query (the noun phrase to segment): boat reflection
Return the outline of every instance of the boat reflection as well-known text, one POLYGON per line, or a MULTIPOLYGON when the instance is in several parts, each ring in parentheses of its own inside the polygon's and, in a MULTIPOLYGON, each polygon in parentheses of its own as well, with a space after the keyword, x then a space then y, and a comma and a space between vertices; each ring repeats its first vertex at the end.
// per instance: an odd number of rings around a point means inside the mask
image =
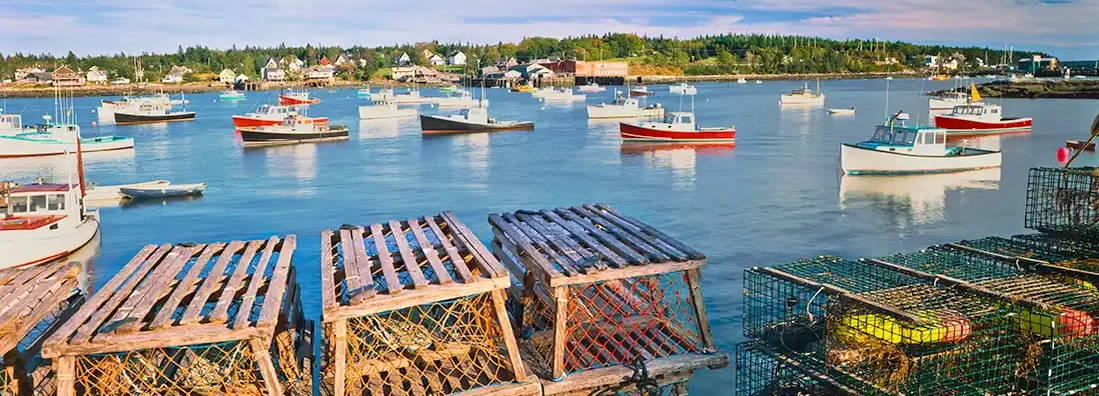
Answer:
POLYGON ((946 198, 946 191, 971 189, 988 190, 998 190, 1001 177, 1001 168, 993 168, 981 170, 945 174, 894 176, 843 176, 840 181, 839 206, 841 210, 857 209, 865 204, 881 209, 895 226, 902 228, 908 224, 928 224, 945 220, 946 198))
POLYGON ((163 206, 171 204, 177 204, 201 201, 203 199, 203 195, 196 195, 192 196, 186 196, 163 198, 157 198, 131 199, 123 200, 119 206, 123 210, 130 210, 155 206, 163 206))
POLYGON ((488 174, 490 149, 490 133, 454 134, 452 141, 453 158, 456 166, 461 167, 468 167, 477 178, 487 178, 488 174))
MULTIPOLYGON (((39 178, 58 183, 67 182, 70 175, 76 180, 76 154, 64 155, 6 158, 0 159, 0 180, 31 180, 39 178)), ((93 172, 100 168, 116 169, 132 169, 135 158, 135 150, 122 150, 83 153, 84 169, 89 172, 93 172)))
POLYGON ((715 156, 732 155, 735 143, 686 144, 680 143, 651 143, 623 142, 620 151, 624 163, 627 158, 634 157, 643 159, 646 164, 657 169, 670 170, 675 180, 675 187, 682 189, 693 189, 695 180, 698 156, 715 156))
POLYGON ((407 124, 411 121, 418 120, 418 117, 409 117, 401 119, 386 119, 364 120, 359 120, 359 139, 374 139, 395 138, 399 137, 402 124, 407 124))
POLYGON ((94 269, 94 261, 98 258, 102 245, 102 231, 96 233, 93 237, 87 244, 68 255, 59 258, 48 263, 65 262, 76 262, 80 263, 79 272, 77 276, 78 286, 87 296, 94 293, 91 273, 94 269))
POLYGON ((317 144, 296 144, 295 145, 273 146, 267 148, 264 152, 268 165, 267 169, 270 176, 277 177, 292 178, 304 182, 313 181, 317 175, 317 144))

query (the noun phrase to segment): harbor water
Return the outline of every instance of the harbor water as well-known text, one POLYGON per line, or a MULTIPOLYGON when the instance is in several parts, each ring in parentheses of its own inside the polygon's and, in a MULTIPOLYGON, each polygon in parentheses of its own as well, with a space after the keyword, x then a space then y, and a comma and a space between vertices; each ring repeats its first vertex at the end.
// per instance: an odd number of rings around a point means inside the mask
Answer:
MULTIPOLYGON (((920 93, 946 88, 954 83, 906 80, 885 80, 824 81, 825 107, 779 107, 778 95, 802 84, 794 81, 771 81, 760 84, 700 83, 693 105, 700 127, 737 125, 736 146, 686 147, 621 143, 617 122, 588 122, 582 101, 571 105, 542 104, 528 94, 486 89, 490 116, 502 120, 534 120, 536 130, 422 138, 417 119, 358 121, 356 89, 313 91, 322 100, 308 111, 351 129, 350 141, 243 149, 230 117, 275 100, 275 92, 249 92, 245 102, 218 102, 216 93, 187 96, 198 118, 192 122, 137 126, 92 125, 100 98, 75 98, 75 112, 86 136, 122 135, 135 137, 136 150, 85 155, 86 180, 107 186, 166 178, 174 183, 208 182, 205 196, 186 200, 141 202, 100 209, 102 228, 100 252, 89 259, 93 288, 102 285, 146 243, 203 242, 297 234, 300 241, 294 257, 308 317, 320 316, 319 234, 322 230, 453 210, 486 244, 492 236, 486 218, 490 213, 605 202, 660 229, 708 255, 702 286, 718 346, 731 353, 741 336, 742 273, 745 268, 825 254, 854 258, 917 250, 928 245, 989 235, 1007 236, 1022 232, 1027 169, 1034 166, 1057 166, 1056 151, 1068 139, 1086 139, 1099 100, 987 99, 1003 105, 1007 116, 1034 117, 1033 133, 977 139, 964 144, 1003 151, 1003 168, 956 174, 896 177, 840 177, 839 143, 866 140, 890 110, 910 112, 913 122, 927 123, 927 98, 920 93), (824 108, 857 108, 855 116, 828 115, 824 108)), ((0 179, 28 183, 40 178, 64 183, 74 165, 68 157, 0 159, 0 179)), ((690 387, 700 395, 732 389, 734 367, 700 372, 690 387)), ((53 99, 0 99, 6 113, 20 113, 30 123, 54 107, 53 99)), ((691 99, 667 94, 667 86, 649 86, 657 95, 642 101, 690 112, 691 99)), ((611 101, 612 87, 605 93, 588 94, 587 104, 611 101)), ((1096 165, 1095 154, 1085 154, 1074 165, 1096 165)), ((423 89, 423 95, 438 95, 437 89, 423 89)), ((423 113, 437 112, 426 104, 423 113)))

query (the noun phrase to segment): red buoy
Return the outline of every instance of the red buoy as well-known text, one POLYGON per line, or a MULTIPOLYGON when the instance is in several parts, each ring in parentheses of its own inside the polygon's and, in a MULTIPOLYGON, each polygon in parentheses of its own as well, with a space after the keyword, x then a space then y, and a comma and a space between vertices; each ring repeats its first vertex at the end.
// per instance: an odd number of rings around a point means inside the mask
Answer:
POLYGON ((1064 163, 1068 161, 1070 154, 1071 153, 1069 149, 1065 147, 1062 147, 1058 149, 1057 154, 1057 161, 1061 163, 1064 163))

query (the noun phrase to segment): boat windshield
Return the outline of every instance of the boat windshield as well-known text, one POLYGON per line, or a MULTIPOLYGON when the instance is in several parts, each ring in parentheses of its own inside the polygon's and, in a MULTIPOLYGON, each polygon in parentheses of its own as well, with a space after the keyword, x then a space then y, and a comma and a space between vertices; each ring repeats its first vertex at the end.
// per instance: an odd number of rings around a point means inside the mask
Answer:
POLYGON ((915 130, 899 129, 893 129, 891 133, 889 128, 885 126, 878 127, 870 141, 874 143, 902 146, 913 146, 917 137, 919 132, 915 130))

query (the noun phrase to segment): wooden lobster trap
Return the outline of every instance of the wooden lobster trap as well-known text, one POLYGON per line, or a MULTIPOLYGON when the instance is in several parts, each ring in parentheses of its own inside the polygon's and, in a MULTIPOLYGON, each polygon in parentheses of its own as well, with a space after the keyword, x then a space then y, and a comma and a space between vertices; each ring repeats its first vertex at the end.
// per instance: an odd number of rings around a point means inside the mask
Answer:
POLYGON ((625 377, 636 377, 643 371, 663 385, 685 382, 700 367, 727 367, 728 355, 715 348, 699 283, 705 256, 646 224, 625 215, 605 204, 536 211, 522 211, 488 216, 494 232, 493 250, 522 280, 522 288, 512 288, 521 343, 534 372, 542 377, 544 394, 596 393, 622 386, 625 377))
POLYGON ((325 230, 321 236, 321 267, 323 302, 324 357, 322 369, 323 391, 338 395, 427 395, 450 394, 534 395, 540 393, 540 386, 524 368, 505 307, 509 275, 472 232, 450 212, 436 215, 364 226, 345 226, 336 231, 325 230))
POLYGON ((282 238, 224 243, 147 245, 46 341, 42 355, 54 359, 59 395, 204 394, 304 394, 312 394, 312 322, 303 318, 295 271, 291 262, 297 239, 292 235, 282 238))
POLYGON ((0 270, 0 361, 0 395, 52 394, 56 391, 49 359, 43 359, 40 353, 42 344, 49 335, 83 301, 78 279, 83 273, 79 262, 56 262, 32 266, 0 270))

